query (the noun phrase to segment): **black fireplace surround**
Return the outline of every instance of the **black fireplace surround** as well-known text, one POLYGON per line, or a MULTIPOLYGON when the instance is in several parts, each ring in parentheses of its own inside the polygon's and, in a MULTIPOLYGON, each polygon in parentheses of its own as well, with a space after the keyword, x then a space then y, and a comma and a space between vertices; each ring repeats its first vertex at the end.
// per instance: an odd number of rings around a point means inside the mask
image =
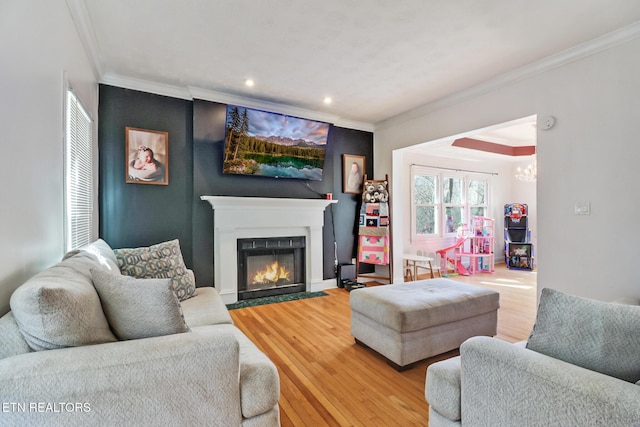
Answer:
POLYGON ((250 238, 237 239, 238 265, 238 300, 250 299, 305 291, 305 236, 300 236, 288 237, 250 238))

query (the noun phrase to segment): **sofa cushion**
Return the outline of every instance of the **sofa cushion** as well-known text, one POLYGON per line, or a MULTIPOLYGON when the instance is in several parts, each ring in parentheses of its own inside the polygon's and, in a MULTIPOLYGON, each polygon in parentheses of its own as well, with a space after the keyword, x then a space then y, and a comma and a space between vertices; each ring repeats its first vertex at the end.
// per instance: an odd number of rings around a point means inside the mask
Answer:
POLYGON ((182 309, 184 314, 185 321, 189 327, 193 327, 220 324, 232 324, 233 322, 228 310, 216 289, 212 287, 199 287, 197 296, 181 302, 182 309))
POLYGON ((638 357, 640 353, 640 340, 629 338, 636 336, 640 328, 640 307, 613 303, 602 302, 569 295, 545 287, 541 294, 536 321, 527 344, 527 349, 588 369, 635 383, 640 379, 640 363, 638 357))
POLYGON ((22 335, 11 311, 0 318, 0 359, 16 355, 27 353, 32 351, 28 344, 22 335))
POLYGON ((88 252, 84 251, 72 256, 34 276, 15 290, 10 299, 10 304, 14 318, 19 327, 20 331, 31 348, 37 351, 102 343, 116 341, 103 312, 98 295, 92 283, 90 270, 103 268, 96 256, 88 252))
POLYGON ((130 276, 141 279, 146 278, 171 278, 173 289, 181 302, 196 295, 195 281, 185 265, 178 239, 146 247, 114 249, 115 254, 121 273, 130 276))
POLYGON ((184 319, 179 301, 172 289, 170 279, 138 279, 94 269, 92 272, 94 285, 99 294, 104 312, 111 327, 116 336, 121 340, 138 339, 180 333, 189 331, 184 319))

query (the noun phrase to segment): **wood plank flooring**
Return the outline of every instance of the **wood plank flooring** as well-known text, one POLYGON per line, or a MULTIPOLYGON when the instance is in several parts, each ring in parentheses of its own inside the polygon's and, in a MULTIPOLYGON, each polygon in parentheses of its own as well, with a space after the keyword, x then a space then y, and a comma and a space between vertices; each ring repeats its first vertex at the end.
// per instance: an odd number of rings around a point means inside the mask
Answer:
MULTIPOLYGON (((282 426, 426 426, 428 421, 428 406, 424 399, 425 369, 429 364, 459 354, 454 351, 420 362, 412 369, 398 373, 380 356, 368 349, 356 344, 350 333, 349 293, 343 289, 327 289, 328 296, 234 310, 230 312, 234 322, 278 367, 281 386, 280 409, 282 426)), ((455 280, 500 291, 501 306, 498 316, 498 338, 512 342, 527 339, 535 318, 536 298, 536 272, 510 270, 498 267, 496 274, 477 274, 473 276, 451 276, 455 280)))

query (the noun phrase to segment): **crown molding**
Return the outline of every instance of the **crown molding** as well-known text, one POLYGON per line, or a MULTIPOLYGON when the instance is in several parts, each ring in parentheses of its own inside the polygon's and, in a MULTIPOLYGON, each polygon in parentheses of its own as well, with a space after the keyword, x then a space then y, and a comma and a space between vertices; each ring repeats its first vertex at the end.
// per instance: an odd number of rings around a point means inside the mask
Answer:
POLYGON ((155 94, 188 100, 192 100, 192 96, 188 89, 183 87, 140 79, 132 77, 109 73, 107 73, 100 79, 100 83, 107 84, 113 86, 155 94))
POLYGON ((107 73, 100 79, 100 83, 123 88, 188 100, 198 99, 226 104, 236 105, 288 115, 326 122, 341 127, 358 130, 373 132, 374 124, 343 119, 339 116, 282 104, 259 100, 190 86, 184 87, 160 83, 116 74, 107 73))
POLYGON ((249 98, 211 90, 188 86, 189 91, 194 99, 198 99, 226 104, 236 105, 250 108, 283 114, 293 116, 302 117, 334 124, 339 118, 338 116, 272 102, 249 98))
POLYGON ((587 57, 640 37, 640 21, 601 36, 540 60, 500 75, 479 84, 432 102, 423 105, 409 111, 379 122, 375 124, 375 131, 400 124, 438 110, 449 107, 462 102, 490 92, 507 85, 533 77, 540 74, 587 57))
POLYGON ((365 131, 370 132, 374 132, 375 128, 375 125, 371 123, 361 122, 357 121, 353 121, 346 119, 341 118, 334 123, 335 126, 350 129, 365 131))
POLYGON ((102 61, 97 41, 93 28, 85 3, 81 0, 66 0, 67 6, 69 10, 77 32, 94 73, 96 80, 100 79, 103 73, 102 61))
POLYGON ((288 115, 326 122, 341 127, 372 132, 374 128, 373 124, 346 120, 337 115, 296 107, 288 105, 239 96, 226 93, 189 86, 187 87, 194 99, 198 99, 226 104, 236 105, 288 115))

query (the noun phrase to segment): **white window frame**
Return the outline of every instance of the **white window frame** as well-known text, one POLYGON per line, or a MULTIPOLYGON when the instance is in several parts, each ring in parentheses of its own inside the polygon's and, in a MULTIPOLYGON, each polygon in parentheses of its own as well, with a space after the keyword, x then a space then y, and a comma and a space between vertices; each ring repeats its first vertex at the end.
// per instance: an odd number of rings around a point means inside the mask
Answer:
POLYGON ((64 218, 65 252, 91 243, 93 231, 93 201, 94 197, 93 168, 93 121, 81 101, 70 86, 66 85, 64 100, 64 190, 65 207, 64 218))
POLYGON ((420 234, 416 233, 417 223, 417 209, 420 207, 434 207, 434 216, 437 218, 441 216, 441 204, 438 202, 441 198, 440 192, 442 187, 441 176, 437 170, 414 166, 411 169, 411 226, 412 240, 415 240, 416 236, 420 236, 418 240, 425 240, 426 238, 439 237, 441 233, 440 225, 440 221, 435 221, 433 233, 427 234, 420 234), (426 203, 417 204, 416 201, 415 179, 416 175, 425 176, 435 176, 436 186, 435 191, 437 193, 434 198, 437 202, 433 203, 426 203))
MULTIPOLYGON (((490 190, 490 181, 488 177, 480 175, 474 174, 469 174, 467 185, 466 183, 467 193, 472 180, 483 181, 485 182, 485 204, 474 204, 468 203, 468 210, 471 217, 471 210, 474 208, 484 208, 484 213, 482 216, 488 217, 490 210, 489 200, 490 190)), ((467 196, 467 201, 469 198, 467 196)))
POLYGON ((471 208, 480 207, 484 208, 486 213, 490 212, 490 187, 491 183, 489 178, 486 174, 442 169, 417 165, 411 165, 411 241, 424 241, 457 236, 457 229, 459 224, 454 224, 455 232, 446 232, 446 222, 447 218, 446 211, 446 207, 462 207, 463 217, 464 222, 469 226, 471 219, 471 208), (435 176, 438 184, 436 189, 437 193, 435 196, 436 203, 428 205, 434 206, 436 215, 436 223, 434 226, 434 233, 428 234, 417 233, 417 208, 424 205, 415 203, 415 179, 416 175, 427 176, 435 176), (457 178, 462 179, 462 204, 454 203, 443 203, 445 178, 457 178), (471 180, 485 181, 485 203, 478 205, 469 205, 468 191, 471 180))
POLYGON ((446 226, 447 216, 447 208, 462 208, 462 213, 463 221, 468 222, 469 220, 468 210, 466 206, 467 182, 465 175, 454 171, 441 171, 441 187, 440 191, 442 198, 440 201, 442 207, 441 210, 441 219, 440 217, 441 225, 440 230, 442 231, 440 235, 442 237, 456 236, 457 232, 458 224, 454 224, 453 231, 448 233, 446 226), (445 179, 449 178, 459 179, 462 181, 461 186, 461 193, 462 203, 448 203, 444 202, 444 194, 445 179))

